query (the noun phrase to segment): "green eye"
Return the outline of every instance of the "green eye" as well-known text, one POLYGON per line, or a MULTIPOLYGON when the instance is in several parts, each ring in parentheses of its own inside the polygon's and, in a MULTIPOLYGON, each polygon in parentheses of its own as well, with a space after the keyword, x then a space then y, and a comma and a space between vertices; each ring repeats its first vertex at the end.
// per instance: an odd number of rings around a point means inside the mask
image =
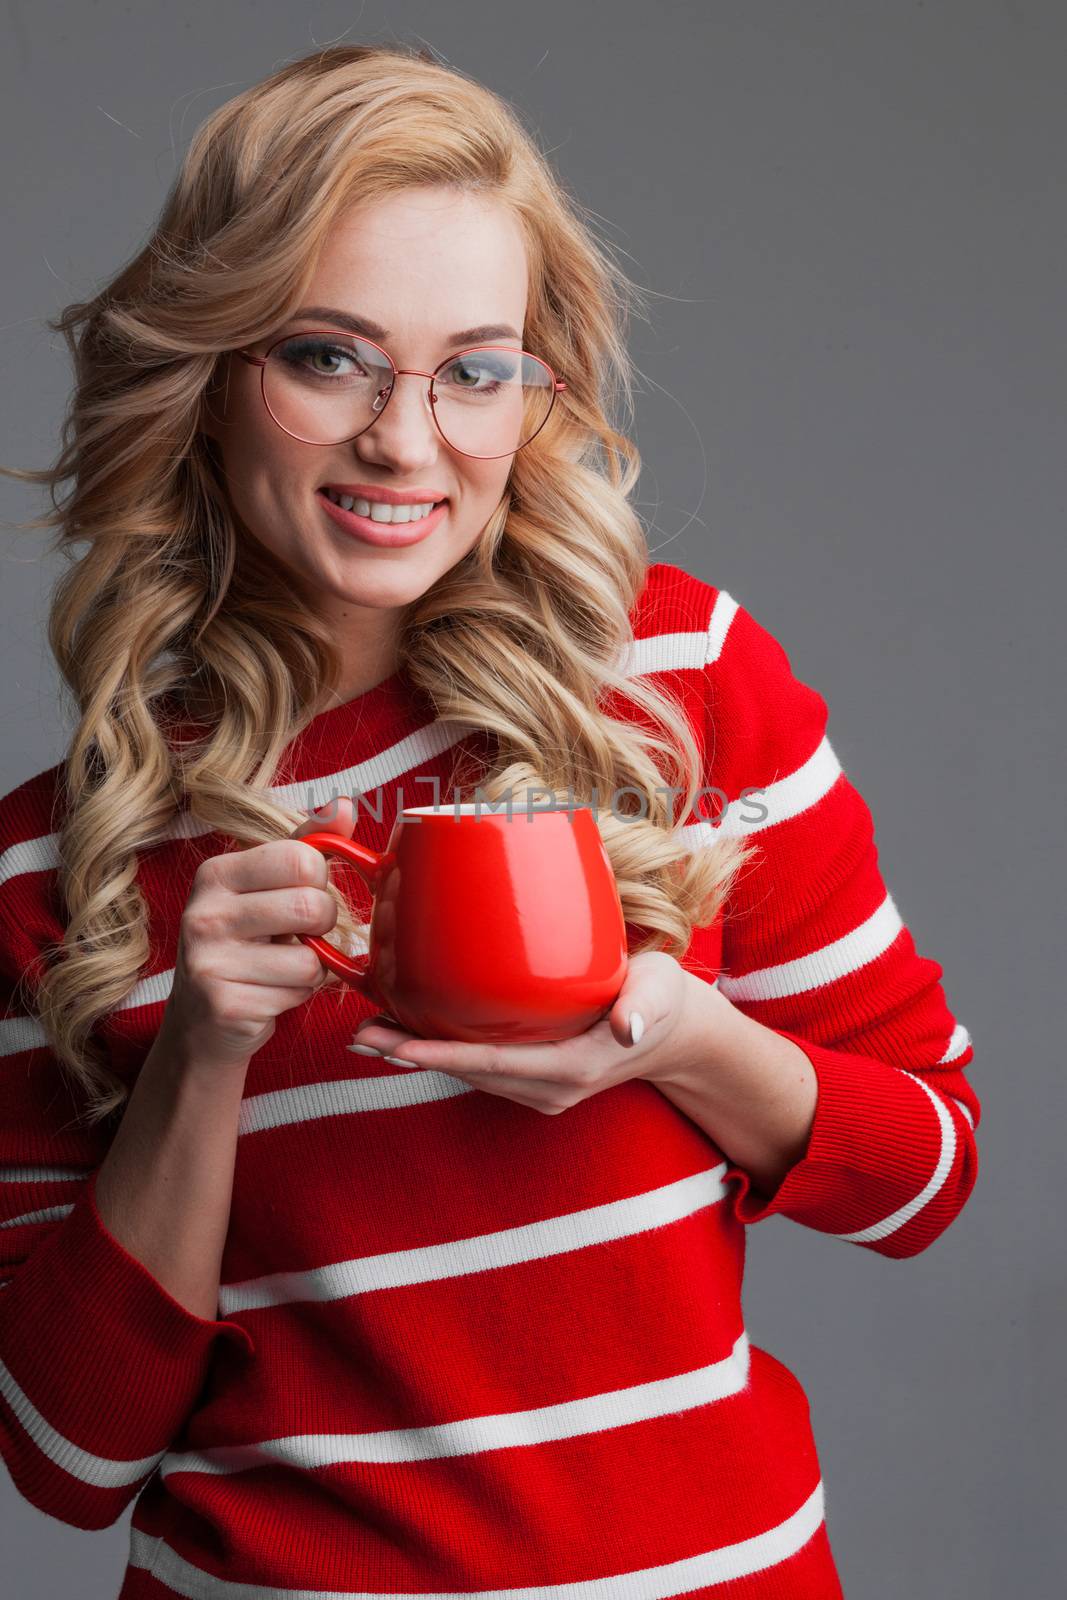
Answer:
POLYGON ((277 358, 289 366, 311 372, 315 375, 329 377, 337 374, 337 366, 326 369, 312 367, 307 363, 315 358, 353 363, 358 367, 359 363, 355 353, 351 348, 312 339, 289 341, 277 353, 277 358))

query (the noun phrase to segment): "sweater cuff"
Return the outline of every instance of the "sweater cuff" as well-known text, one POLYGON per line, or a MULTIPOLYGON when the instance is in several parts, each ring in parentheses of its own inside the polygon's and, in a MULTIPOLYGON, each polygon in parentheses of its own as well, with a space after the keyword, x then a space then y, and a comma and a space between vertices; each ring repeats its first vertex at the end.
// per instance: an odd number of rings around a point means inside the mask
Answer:
MULTIPOLYGON (((95 1201, 96 1169, 61 1223, 52 1224, 0 1292, 0 1394, 37 1449, 22 1457, 20 1478, 41 1477, 38 1493, 47 1499, 47 1482, 58 1467, 101 1488, 118 1488, 123 1477, 151 1470, 150 1457, 162 1454, 193 1408, 216 1338, 233 1339, 250 1354, 256 1349, 250 1334, 236 1322, 201 1318, 183 1306, 107 1228, 95 1201)), ((33 1500, 35 1486, 25 1480, 19 1487, 33 1500)))
POLYGON ((739 1167, 731 1168, 730 1176, 741 1180, 733 1204, 736 1217, 747 1225, 779 1213, 825 1233, 846 1234, 866 1229, 924 1189, 939 1155, 941 1130, 929 1096, 905 1071, 875 1059, 819 1045, 784 1028, 773 1029, 805 1052, 817 1076, 817 1102, 806 1151, 789 1169, 771 1196, 754 1189, 749 1174, 739 1167))

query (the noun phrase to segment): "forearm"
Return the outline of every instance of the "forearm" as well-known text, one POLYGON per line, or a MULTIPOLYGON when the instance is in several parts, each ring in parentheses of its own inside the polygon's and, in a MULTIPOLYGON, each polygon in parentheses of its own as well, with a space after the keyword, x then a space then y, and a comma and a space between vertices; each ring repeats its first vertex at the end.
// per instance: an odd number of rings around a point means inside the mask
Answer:
POLYGON ((222 1254, 229 1221, 239 1116, 246 1072, 233 1064, 213 1071, 206 1063, 190 1064, 163 1029, 142 1064, 119 1127, 96 1177, 96 1201, 106 1227, 182 1306, 199 1317, 216 1318, 222 1254))
POLYGON ((690 988, 671 1064, 649 1073, 649 1080, 712 1138, 727 1157, 750 1174, 753 1186, 769 1197, 778 1186, 791 1166, 805 1154, 813 1122, 817 1097, 817 1079, 809 1058, 795 1043, 740 1012, 716 987, 687 971, 690 988))

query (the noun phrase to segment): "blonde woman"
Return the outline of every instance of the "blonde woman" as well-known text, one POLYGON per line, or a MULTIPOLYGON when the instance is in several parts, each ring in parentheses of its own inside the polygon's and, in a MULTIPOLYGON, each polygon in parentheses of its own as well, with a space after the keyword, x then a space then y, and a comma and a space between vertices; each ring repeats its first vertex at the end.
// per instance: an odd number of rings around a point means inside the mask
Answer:
POLYGON ((694 1595, 760 1600, 840 1595, 807 1399, 793 1374, 747 1337, 740 1306, 746 1226, 775 1213, 893 1259, 925 1250, 957 1216, 977 1178, 971 1044, 879 876, 871 816, 826 739, 827 703, 793 674, 783 647, 730 593, 650 555, 629 497, 640 463, 617 413, 632 409, 624 326, 634 290, 505 103, 460 72, 406 48, 335 46, 294 62, 224 104, 198 131, 149 243, 102 291, 62 313, 76 378, 62 453, 51 470, 14 475, 71 490, 46 518, 73 559, 54 592, 49 640, 78 712, 66 758, 0 800, 0 958, 5 1006, 0 1143, 0 1448, 16 1489, 36 1508, 83 1529, 108 1527, 134 1502, 123 1597, 341 1594, 694 1595), (326 823, 383 849, 399 807, 536 789, 594 806, 627 917, 630 970, 617 1002, 582 1036, 547 1045, 481 1046, 413 1037, 327 972, 301 934, 364 949, 369 898, 300 835, 326 823))

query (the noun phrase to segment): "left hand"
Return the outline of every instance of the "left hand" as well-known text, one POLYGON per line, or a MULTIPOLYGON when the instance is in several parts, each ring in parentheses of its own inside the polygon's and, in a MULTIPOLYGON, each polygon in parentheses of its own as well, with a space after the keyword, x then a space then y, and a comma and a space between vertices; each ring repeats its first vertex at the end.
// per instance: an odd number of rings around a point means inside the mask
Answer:
POLYGON ((692 985, 701 982, 665 952, 643 952, 630 957, 625 983, 609 1012, 583 1033, 558 1042, 509 1044, 425 1039, 375 1017, 362 1022, 353 1037, 353 1045, 412 1067, 447 1072, 488 1093, 500 1095, 548 1115, 556 1115, 611 1086, 636 1077, 653 1077, 674 1061, 693 999, 692 985), (637 1012, 643 1024, 639 1040, 631 1044, 629 1016, 637 1012))

